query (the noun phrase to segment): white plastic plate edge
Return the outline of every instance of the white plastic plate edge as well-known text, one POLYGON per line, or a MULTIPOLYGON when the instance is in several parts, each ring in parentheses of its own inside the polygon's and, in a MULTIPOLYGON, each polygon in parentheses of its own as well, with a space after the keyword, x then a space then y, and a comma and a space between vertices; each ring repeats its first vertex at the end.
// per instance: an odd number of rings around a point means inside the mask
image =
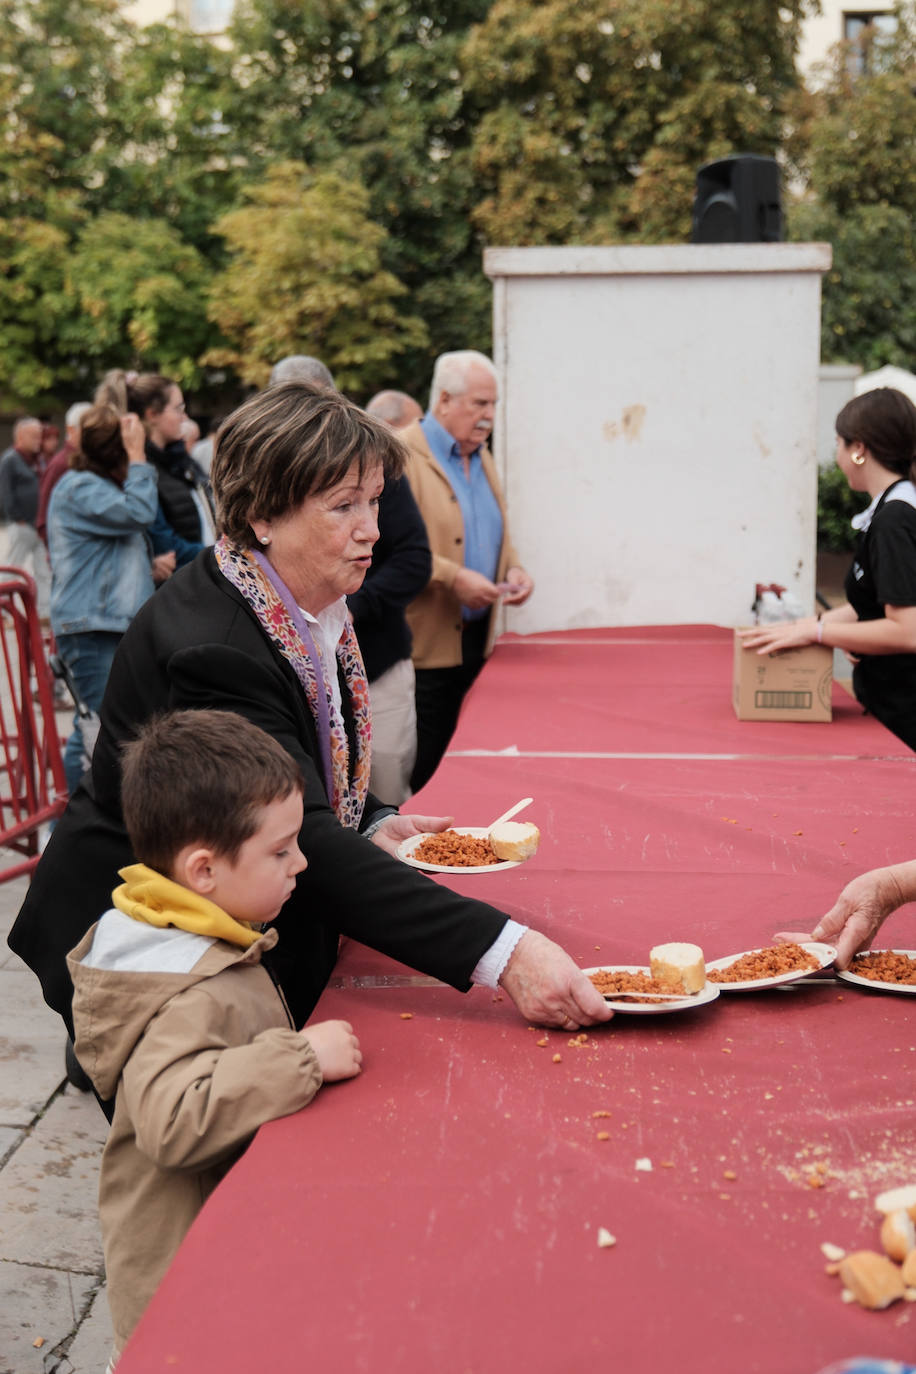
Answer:
MULTIPOLYGON (((812 976, 832 963, 836 955, 835 947, 823 943, 810 941, 800 941, 801 947, 818 958, 818 968, 792 971, 769 978, 716 984, 724 991, 755 991, 801 980, 812 976)), ((745 954, 758 952, 752 949, 707 962, 707 971, 725 969, 745 954)))
MULTIPOLYGON (((850 970, 835 970, 836 978, 859 986, 898 993, 909 994, 916 994, 916 984, 901 984, 888 982, 865 977, 850 970)), ((905 955, 911 958, 916 958, 916 950, 891 949, 884 951, 866 951, 874 953, 885 952, 905 955)))

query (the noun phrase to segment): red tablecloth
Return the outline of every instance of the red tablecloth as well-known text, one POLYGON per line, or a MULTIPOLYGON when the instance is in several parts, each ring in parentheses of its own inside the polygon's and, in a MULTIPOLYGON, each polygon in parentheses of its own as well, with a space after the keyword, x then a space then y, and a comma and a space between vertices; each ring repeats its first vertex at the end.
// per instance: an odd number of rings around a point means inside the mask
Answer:
MULTIPOLYGON (((843 1304, 819 1248, 825 1240, 853 1249, 878 1246, 873 1194, 916 1177, 916 1041, 910 1000, 828 981, 756 994, 728 994, 692 1013, 619 1017, 577 1046, 571 1036, 527 1027, 504 996, 478 989, 464 997, 351 944, 315 1016, 351 1019, 365 1046, 364 1076, 326 1089, 304 1113, 266 1126, 198 1219, 126 1353, 119 1371, 368 1371, 372 1374, 479 1374, 496 1369, 543 1374, 605 1361, 647 1374, 669 1369, 687 1374, 813 1374, 829 1361, 854 1354, 916 1357, 916 1307, 905 1303, 879 1314, 843 1304), (598 1248, 600 1227, 617 1237, 614 1247, 598 1248)), ((500 645, 470 697, 451 752, 419 801, 417 809, 454 811, 459 823, 482 823, 527 793, 543 838, 537 857, 513 871, 455 881, 555 936, 581 964, 644 962, 660 939, 696 939, 710 958, 768 942, 774 929, 811 926, 849 877, 873 865, 912 856, 913 755, 839 693, 832 726, 738 724, 730 713, 728 636, 703 628, 570 634, 500 645)), ((916 947, 912 918, 901 912, 885 928, 888 943, 916 947)))

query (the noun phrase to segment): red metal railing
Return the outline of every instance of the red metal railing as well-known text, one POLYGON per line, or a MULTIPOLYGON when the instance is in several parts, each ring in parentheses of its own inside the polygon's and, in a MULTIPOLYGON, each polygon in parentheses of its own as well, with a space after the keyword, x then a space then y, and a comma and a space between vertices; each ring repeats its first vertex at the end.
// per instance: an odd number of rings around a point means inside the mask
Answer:
POLYGON ((33 579, 21 569, 0 565, 0 649, 3 674, 0 689, 0 883, 31 872, 39 860, 39 829, 62 814, 68 800, 60 742, 55 716, 53 683, 37 610, 36 589, 33 579), (8 864, 7 850, 25 857, 8 864))

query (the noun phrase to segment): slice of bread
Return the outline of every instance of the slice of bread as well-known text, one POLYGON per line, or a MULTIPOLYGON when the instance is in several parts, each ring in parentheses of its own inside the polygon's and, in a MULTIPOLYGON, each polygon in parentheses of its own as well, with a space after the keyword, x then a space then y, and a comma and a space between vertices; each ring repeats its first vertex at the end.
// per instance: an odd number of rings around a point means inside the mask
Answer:
POLYGON ((494 826, 489 833, 489 841, 492 849, 500 860, 522 861, 527 859, 535 853, 538 847, 540 833, 537 827, 530 823, 523 823, 512 821, 505 821, 494 826))
POLYGON ((856 1300, 864 1307, 875 1310, 884 1308, 904 1297, 905 1287, 900 1268, 887 1257, 876 1252, 858 1251, 849 1255, 840 1263, 839 1273, 842 1284, 853 1293, 856 1300))
POLYGON ((703 950, 694 944, 673 942, 654 947, 650 952, 650 966, 652 978, 661 983, 680 984, 689 995, 704 989, 707 980, 703 950))

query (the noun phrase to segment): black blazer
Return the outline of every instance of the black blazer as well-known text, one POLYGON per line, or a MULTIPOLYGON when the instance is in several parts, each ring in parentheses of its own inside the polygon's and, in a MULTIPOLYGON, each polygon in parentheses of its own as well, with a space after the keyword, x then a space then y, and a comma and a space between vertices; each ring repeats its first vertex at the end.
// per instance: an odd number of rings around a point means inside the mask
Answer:
MULTIPOLYGON (((47 1002, 62 1014, 69 1027, 72 990, 64 958, 108 906, 119 868, 134 861, 120 815, 118 747, 156 711, 179 708, 210 708, 237 711, 276 738, 300 764, 306 783, 300 845, 309 862, 275 924, 281 937, 268 962, 289 1003, 297 1026, 306 1020, 325 985, 336 958, 338 934, 344 934, 466 991, 474 967, 505 925, 505 913, 439 886, 339 823, 328 802, 318 757, 317 730, 294 670, 268 640, 244 598, 220 575, 211 549, 172 576, 141 609, 124 636, 114 661, 101 711, 101 727, 91 769, 52 834, 9 938, 10 947, 39 975, 47 1002)), ((370 795, 364 825, 381 805, 370 795)))
POLYGON ((396 663, 411 656, 412 637, 405 613, 407 605, 421 592, 429 581, 432 559, 426 528, 407 479, 402 477, 385 484, 379 504, 379 538, 373 549, 371 566, 360 589, 347 598, 369 682, 373 682, 396 663))

